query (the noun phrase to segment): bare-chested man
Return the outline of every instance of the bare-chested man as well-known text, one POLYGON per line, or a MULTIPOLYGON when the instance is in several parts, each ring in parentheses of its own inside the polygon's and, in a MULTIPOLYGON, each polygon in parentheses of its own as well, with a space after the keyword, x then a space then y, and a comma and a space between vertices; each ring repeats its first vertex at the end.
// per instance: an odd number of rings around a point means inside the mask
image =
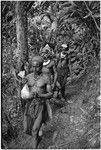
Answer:
POLYGON ((68 64, 67 61, 68 50, 69 46, 66 44, 62 44, 61 46, 61 50, 59 55, 58 58, 59 62, 58 60, 58 66, 56 67, 60 68, 63 67, 68 64))
POLYGON ((58 63, 57 67, 58 73, 58 80, 61 84, 62 89, 61 87, 62 96, 65 98, 65 93, 64 95, 65 91, 65 85, 67 77, 69 74, 69 70, 68 57, 68 53, 69 45, 65 44, 62 44, 61 47, 61 51, 58 57, 58 63))
MULTIPOLYGON (((45 123, 47 119, 48 115, 48 110, 47 99, 51 98, 52 97, 52 93, 50 79, 48 75, 43 73, 42 72, 43 64, 43 60, 41 56, 37 56, 33 58, 32 63, 33 73, 30 74, 26 76, 24 80, 28 87, 28 90, 29 94, 27 98, 23 97, 28 100, 27 106, 24 118, 24 124, 26 129, 28 129, 28 125, 33 117, 31 113, 29 113, 31 109, 34 110, 33 116, 34 114, 34 120, 33 120, 31 133, 34 139, 35 145, 34 149, 35 148, 37 148, 39 140, 39 132, 43 122, 44 123, 45 123)), ((23 91, 22 94, 22 98, 24 94, 24 92, 23 91)), ((30 126, 29 128, 31 128, 30 126)))
POLYGON ((53 58, 54 53, 53 52, 51 48, 50 48, 48 44, 43 48, 43 49, 41 53, 41 55, 43 58, 44 59, 43 68, 42 70, 44 71, 42 72, 49 75, 51 79, 52 89, 55 90, 57 90, 55 88, 57 87, 59 90, 61 88, 59 83, 57 81, 57 74, 56 63, 53 58))

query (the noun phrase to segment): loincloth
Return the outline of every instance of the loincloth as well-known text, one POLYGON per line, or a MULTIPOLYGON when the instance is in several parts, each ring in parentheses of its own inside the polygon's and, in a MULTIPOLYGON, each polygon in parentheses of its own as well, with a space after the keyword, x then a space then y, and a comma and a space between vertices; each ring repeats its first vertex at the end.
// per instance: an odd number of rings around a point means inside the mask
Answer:
POLYGON ((40 113, 41 112, 43 117, 42 118, 42 122, 44 123, 52 118, 52 111, 49 105, 49 103, 39 98, 35 99, 33 99, 30 103, 28 107, 27 108, 26 107, 27 111, 26 115, 30 115, 32 117, 30 118, 36 119, 40 113))

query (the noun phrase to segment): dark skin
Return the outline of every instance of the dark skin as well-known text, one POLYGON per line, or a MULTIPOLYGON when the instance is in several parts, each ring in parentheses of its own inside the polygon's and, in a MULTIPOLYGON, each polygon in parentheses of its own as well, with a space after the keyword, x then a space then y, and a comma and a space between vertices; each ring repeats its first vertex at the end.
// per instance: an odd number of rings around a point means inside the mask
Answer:
MULTIPOLYGON (((52 88, 53 90, 56 84, 57 78, 57 71, 55 61, 53 60, 49 57, 43 60, 46 61, 44 62, 50 61, 47 65, 43 65, 43 69, 42 70, 44 71, 42 72, 51 76, 51 80, 53 81, 52 84, 52 88)), ((43 55, 45 55, 44 53, 43 55)))
POLYGON ((59 55, 58 56, 59 59, 57 67, 60 73, 64 72, 63 71, 67 70, 63 77, 62 76, 61 88, 62 86, 61 91, 62 95, 65 99, 65 85, 67 77, 67 71, 69 75, 68 59, 68 52, 64 50, 66 49, 62 49, 59 55), (62 68, 64 70, 61 72, 62 68))
POLYGON ((51 94, 50 93, 50 87, 51 89, 50 85, 49 81, 50 83, 48 76, 46 75, 44 75, 41 77, 36 81, 35 79, 36 77, 35 78, 36 74, 32 73, 26 76, 28 87, 29 85, 30 93, 30 98, 33 98, 33 95, 37 94, 37 97, 44 98, 50 98, 51 94), (46 86, 46 90, 45 88, 46 86))
POLYGON ((63 48, 63 52, 62 50, 58 57, 58 61, 59 59, 58 64, 58 68, 60 68, 64 66, 65 64, 66 66, 67 61, 67 57, 68 53, 65 51, 64 50, 63 48))
MULTIPOLYGON (((34 97, 40 98, 40 102, 43 101, 45 102, 41 104, 40 105, 40 110, 37 117, 36 118, 33 124, 32 125, 32 129, 31 133, 34 139, 35 145, 34 143, 35 147, 33 148, 37 148, 39 140, 38 141, 39 137, 38 134, 43 122, 43 119, 45 115, 44 113, 45 111, 45 105, 46 105, 45 103, 47 99, 52 97, 52 92, 51 85, 49 77, 45 74, 42 73, 42 66, 36 66, 36 65, 34 62, 32 69, 33 71, 34 72, 26 76, 24 80, 26 80, 26 82, 28 85, 30 91, 30 95, 29 99, 31 99, 36 98, 34 97)), ((24 122, 25 126, 26 130, 29 127, 26 127, 28 124, 26 122, 27 120, 29 124, 31 117, 30 119, 30 116, 26 115, 26 111, 25 113, 24 120, 26 121, 24 122)), ((28 110, 28 107, 27 108, 28 110)))

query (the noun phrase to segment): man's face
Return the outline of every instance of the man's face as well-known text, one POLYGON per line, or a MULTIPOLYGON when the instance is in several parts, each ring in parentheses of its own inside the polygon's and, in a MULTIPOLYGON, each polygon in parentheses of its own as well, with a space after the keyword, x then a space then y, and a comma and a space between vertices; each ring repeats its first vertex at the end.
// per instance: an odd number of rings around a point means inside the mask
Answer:
POLYGON ((40 55, 43 57, 43 58, 45 62, 48 58, 49 54, 45 52, 44 52, 40 55))
POLYGON ((32 67, 32 71, 36 73, 38 73, 42 70, 42 66, 41 66, 36 62, 34 62, 32 67))
POLYGON ((47 57, 47 55, 44 51, 41 55, 43 58, 47 57))
POLYGON ((60 56, 61 58, 65 58, 67 54, 67 52, 66 51, 62 51, 60 56))

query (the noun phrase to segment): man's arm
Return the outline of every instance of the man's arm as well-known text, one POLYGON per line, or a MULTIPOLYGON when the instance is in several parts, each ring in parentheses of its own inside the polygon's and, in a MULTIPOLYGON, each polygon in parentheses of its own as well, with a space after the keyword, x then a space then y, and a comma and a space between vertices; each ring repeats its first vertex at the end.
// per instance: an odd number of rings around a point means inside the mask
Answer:
POLYGON ((54 89, 57 79, 57 70, 55 64, 55 62, 53 65, 54 77, 53 87, 52 88, 54 89))
POLYGON ((39 97, 44 98, 51 98, 53 94, 52 95, 51 86, 49 85, 47 85, 47 93, 43 94, 38 94, 39 97))

